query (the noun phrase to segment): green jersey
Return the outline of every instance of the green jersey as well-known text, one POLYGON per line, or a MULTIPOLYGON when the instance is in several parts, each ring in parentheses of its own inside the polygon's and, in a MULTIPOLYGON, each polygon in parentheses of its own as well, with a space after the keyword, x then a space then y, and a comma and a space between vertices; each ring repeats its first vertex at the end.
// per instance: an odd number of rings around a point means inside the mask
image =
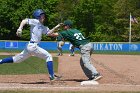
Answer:
POLYGON ((59 32, 59 35, 62 35, 64 39, 66 39, 72 43, 75 47, 79 47, 80 45, 84 45, 90 42, 89 41, 89 40, 85 38, 81 32, 79 30, 75 29, 69 29, 67 30, 66 30, 59 32))
POLYGON ((60 35, 56 37, 56 40, 59 41, 63 41, 63 37, 60 35))

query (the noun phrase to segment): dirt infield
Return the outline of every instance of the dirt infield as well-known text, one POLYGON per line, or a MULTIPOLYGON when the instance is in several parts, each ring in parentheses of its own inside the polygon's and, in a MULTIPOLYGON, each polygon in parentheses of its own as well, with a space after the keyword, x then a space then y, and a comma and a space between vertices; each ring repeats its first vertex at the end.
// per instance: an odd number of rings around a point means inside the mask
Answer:
MULTIPOLYGON (((100 84, 99 85, 87 86, 81 86, 80 83, 82 81, 87 80, 87 79, 82 71, 82 70, 79 63, 80 56, 81 55, 77 54, 73 57, 67 55, 69 54, 63 54, 65 55, 59 57, 59 65, 58 74, 62 75, 63 76, 62 80, 57 82, 51 83, 49 81, 48 76, 47 74, 27 75, 0 75, 0 89, 34 89, 38 90, 43 89, 55 91, 56 90, 62 90, 67 91, 65 90, 78 91, 103 91, 140 91, 140 74, 139 65, 140 60, 139 55, 105 55, 93 54, 92 56, 92 60, 94 65, 97 69, 103 76, 104 77, 100 80, 99 81, 100 84)), ((52 55, 55 56, 55 54, 52 55)))

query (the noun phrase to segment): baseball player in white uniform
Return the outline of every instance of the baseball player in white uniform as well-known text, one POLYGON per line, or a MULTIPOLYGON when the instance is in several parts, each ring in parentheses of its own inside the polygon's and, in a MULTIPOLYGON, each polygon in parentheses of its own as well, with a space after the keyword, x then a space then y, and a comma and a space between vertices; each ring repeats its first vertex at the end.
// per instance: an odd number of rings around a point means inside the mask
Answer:
POLYGON ((19 28, 18 28, 16 33, 19 38, 22 34, 22 30, 25 24, 31 25, 30 26, 30 38, 31 36, 30 40, 26 46, 26 48, 20 53, 14 56, 6 58, 0 60, 0 64, 7 63, 17 63, 21 62, 26 59, 33 55, 46 60, 46 66, 47 66, 50 77, 50 80, 55 80, 59 78, 55 74, 54 76, 53 66, 53 62, 52 55, 45 50, 43 48, 39 47, 39 44, 41 40, 42 36, 42 34, 48 35, 52 33, 52 32, 58 28, 59 28, 60 24, 57 25, 57 26, 50 30, 49 28, 44 26, 43 24, 45 20, 45 13, 42 9, 38 9, 34 11, 33 15, 34 19, 31 19, 27 18, 23 20, 22 21, 20 24, 19 28))

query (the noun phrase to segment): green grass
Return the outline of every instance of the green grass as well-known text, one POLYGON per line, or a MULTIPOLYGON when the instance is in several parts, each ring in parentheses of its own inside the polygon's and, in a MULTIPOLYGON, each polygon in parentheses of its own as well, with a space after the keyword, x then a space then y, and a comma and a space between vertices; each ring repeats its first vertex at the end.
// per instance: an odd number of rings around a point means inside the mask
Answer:
MULTIPOLYGON (((11 64, 13 63, 1 64, 0 67, 0 74, 3 75, 9 75, 24 74, 37 74, 44 73, 48 73, 47 70, 45 60, 35 57, 31 57, 29 58, 24 61, 20 63, 15 63, 11 64)), ((57 72, 58 70, 58 58, 56 57, 53 58, 54 62, 54 72, 57 72)), ((5 58, 9 56, 7 56, 0 56, 0 58, 5 58)))
MULTIPOLYGON (((0 52, 8 52, 10 54, 15 53, 19 53, 23 50, 18 50, 14 49, 16 50, 11 49, 13 50, 9 49, 2 49, 4 50, 0 50, 0 52)), ((57 50, 47 50, 48 52, 53 53, 57 53, 57 50)), ((69 53, 68 49, 67 51, 62 51, 65 53, 69 53)), ((76 50, 76 52, 77 52, 77 51, 76 50)))
POLYGON ((18 50, 14 49, 16 50, 6 49, 2 49, 4 50, 0 50, 0 52, 8 52, 12 54, 14 51, 14 53, 21 52, 23 50, 18 50))
MULTIPOLYGON (((133 51, 127 52, 113 51, 93 51, 93 54, 106 54, 119 55, 140 55, 140 52, 131 52, 133 51)), ((10 50, 0 50, 0 52, 8 52, 10 54, 14 53, 18 53, 22 51, 20 50, 12 50, 8 49, 10 50)), ((53 53, 57 53, 57 51, 55 50, 47 50, 48 52, 53 53)), ((78 50, 76 50, 75 53, 78 54, 81 52, 78 50)), ((63 53, 71 53, 68 51, 63 51, 63 53)))

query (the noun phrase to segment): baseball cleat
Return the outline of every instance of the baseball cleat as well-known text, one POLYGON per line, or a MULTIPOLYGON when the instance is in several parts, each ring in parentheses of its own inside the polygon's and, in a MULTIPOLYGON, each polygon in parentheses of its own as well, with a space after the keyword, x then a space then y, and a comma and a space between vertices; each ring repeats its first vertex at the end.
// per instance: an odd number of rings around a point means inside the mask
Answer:
POLYGON ((63 77, 61 76, 54 75, 54 77, 50 77, 50 81, 58 81, 63 77))
POLYGON ((96 75, 98 76, 95 76, 93 80, 96 81, 102 78, 102 76, 100 75, 96 75))
POLYGON ((74 56, 74 54, 70 54, 69 56, 74 56))
POLYGON ((92 80, 96 81, 101 79, 103 76, 102 77, 99 73, 95 75, 94 76, 94 77, 88 79, 88 80, 92 80))
POLYGON ((61 56, 64 55, 60 53, 58 54, 57 55, 57 56, 61 56))

